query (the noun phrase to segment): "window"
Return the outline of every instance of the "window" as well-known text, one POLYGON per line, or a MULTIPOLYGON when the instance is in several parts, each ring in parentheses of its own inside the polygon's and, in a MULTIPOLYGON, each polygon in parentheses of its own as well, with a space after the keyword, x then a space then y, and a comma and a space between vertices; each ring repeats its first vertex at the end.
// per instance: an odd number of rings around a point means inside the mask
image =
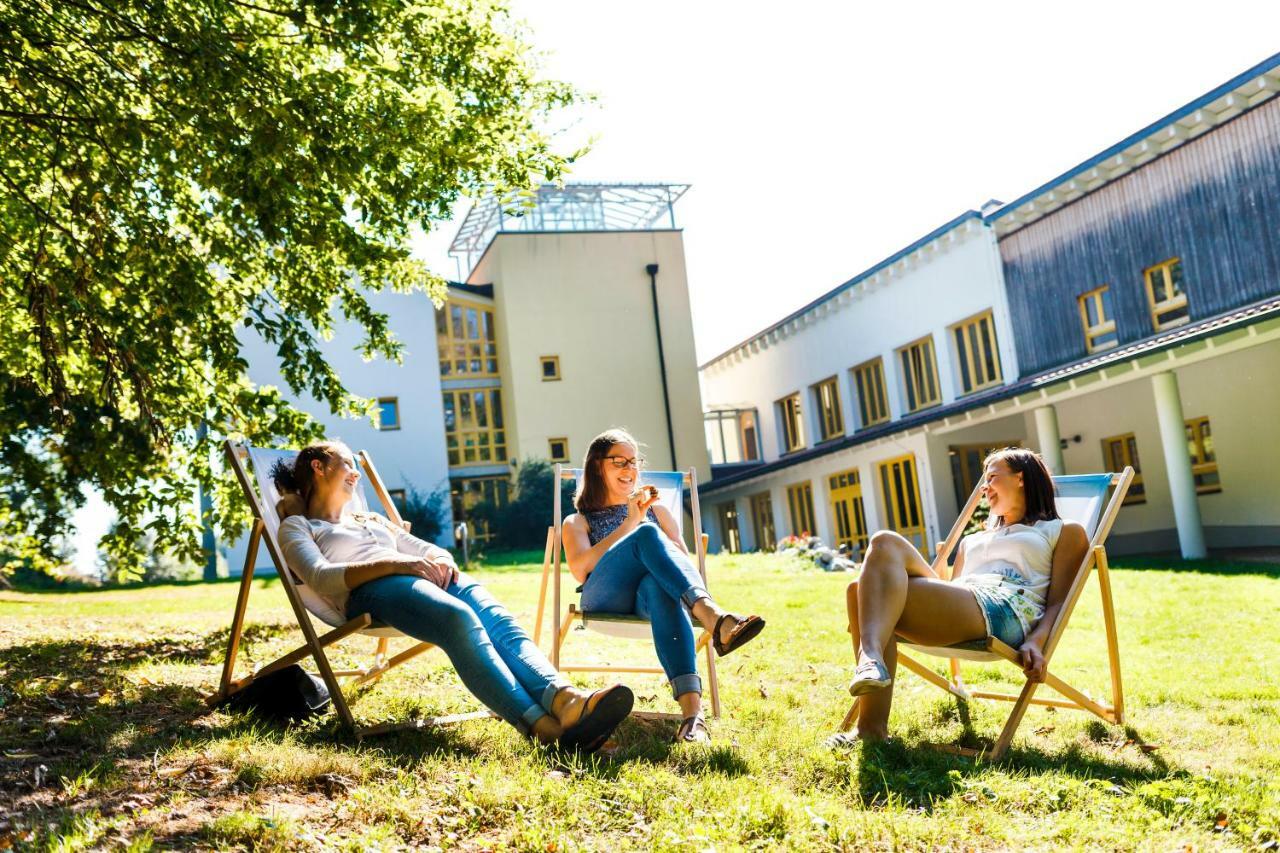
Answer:
POLYGON ((1190 320, 1187 296, 1184 290, 1182 266, 1179 259, 1173 258, 1145 270, 1144 274, 1153 328, 1159 331, 1185 324, 1190 320))
POLYGON ((859 404, 860 426, 864 428, 888 421, 890 416, 885 391, 883 361, 878 357, 852 369, 859 404))
POLYGON ((878 467, 885 512, 889 528, 899 533, 912 542, 925 555, 929 553, 921 497, 918 485, 914 456, 909 454, 880 463, 878 467))
POLYGON ((398 409, 398 397, 382 397, 377 399, 378 427, 381 431, 399 430, 401 427, 398 409))
POLYGON ((783 453, 789 453, 804 447, 803 427, 800 395, 797 393, 777 402, 781 435, 783 442, 783 453))
POLYGON ((869 540, 859 472, 856 468, 836 474, 831 475, 828 480, 832 510, 835 522, 835 546, 848 545, 860 554, 866 549, 869 540))
POLYGON ((711 465, 716 465, 758 461, 760 456, 756 409, 723 409, 704 412, 704 427, 711 465))
POLYGON ((844 431, 837 377, 832 377, 812 387, 817 407, 821 442, 844 435, 844 431))
POLYGON ((403 514, 406 504, 406 490, 402 489, 392 489, 388 491, 388 496, 398 511, 403 514))
POLYGON ((1001 383, 1002 376, 993 317, 991 310, 966 320, 951 328, 956 349, 962 394, 967 394, 1001 383))
POLYGON ((901 359, 904 388, 906 396, 907 410, 913 412, 940 403, 941 399, 932 336, 910 343, 898 351, 901 359))
POLYGON ((559 356, 541 356, 540 359, 542 381, 559 381, 561 378, 559 356))
POLYGON ((754 540, 756 550, 774 550, 776 546, 776 536, 771 496, 768 492, 755 494, 750 497, 750 507, 754 540))
POLYGON ((442 377, 490 377, 499 375, 493 311, 481 306, 451 299, 435 313, 440 373, 442 377))
POLYGON ((1124 505, 1145 503, 1145 491, 1134 433, 1122 435, 1102 439, 1104 465, 1108 471, 1121 472, 1127 466, 1132 466, 1135 473, 1134 478, 1123 502, 1124 505))
POLYGON ((717 506, 720 524, 722 546, 724 550, 733 553, 741 553, 740 534, 738 524, 738 514, 735 502, 728 502, 717 506))
POLYGON ((1087 352, 1092 353, 1112 348, 1118 345, 1118 338, 1110 294, 1108 286, 1104 285, 1078 297, 1080 315, 1084 330, 1087 352))
POLYGON ((1186 420, 1186 434, 1197 494, 1208 494, 1222 492, 1211 430, 1208 417, 1199 417, 1186 420))
POLYGON ((560 437, 548 439, 549 445, 549 457, 551 462, 570 462, 567 438, 560 437))
POLYGON ((814 514, 811 483, 805 482, 788 487, 787 492, 791 524, 792 528, 791 533, 796 536, 807 536, 814 535, 816 527, 814 521, 814 514))
POLYGON ((469 530, 468 537, 486 543, 492 536, 487 520, 470 518, 470 512, 477 504, 486 503, 495 506, 506 506, 509 497, 510 483, 508 477, 500 476, 456 479, 450 480, 450 494, 454 525, 467 522, 469 530))
POLYGON ((480 463, 506 462, 507 456, 500 389, 476 389, 472 390, 443 390, 443 396, 448 462, 451 466, 480 463))

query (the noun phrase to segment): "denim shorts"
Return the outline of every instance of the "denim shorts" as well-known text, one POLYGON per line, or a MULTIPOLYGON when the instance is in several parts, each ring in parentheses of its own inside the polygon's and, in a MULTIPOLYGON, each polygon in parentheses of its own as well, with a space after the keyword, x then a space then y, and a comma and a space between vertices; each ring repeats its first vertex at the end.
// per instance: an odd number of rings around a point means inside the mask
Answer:
POLYGON ((996 638, 1015 649, 1019 648, 1025 639, 1025 630, 1009 600, 1010 596, 1018 594, 1004 586, 991 586, 966 584, 973 593, 982 611, 988 635, 996 638))

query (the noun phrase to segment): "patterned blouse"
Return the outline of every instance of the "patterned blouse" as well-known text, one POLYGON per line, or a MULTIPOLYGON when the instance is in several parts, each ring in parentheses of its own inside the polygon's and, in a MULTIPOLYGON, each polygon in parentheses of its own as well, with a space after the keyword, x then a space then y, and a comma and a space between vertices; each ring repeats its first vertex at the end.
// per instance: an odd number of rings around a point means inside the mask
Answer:
MULTIPOLYGON (((628 513, 628 504, 619 504, 592 511, 583 511, 582 515, 586 518, 589 528, 588 532, 590 544, 593 546, 616 530, 626 520, 628 513)), ((658 523, 658 519, 651 508, 647 513, 647 520, 658 523)))

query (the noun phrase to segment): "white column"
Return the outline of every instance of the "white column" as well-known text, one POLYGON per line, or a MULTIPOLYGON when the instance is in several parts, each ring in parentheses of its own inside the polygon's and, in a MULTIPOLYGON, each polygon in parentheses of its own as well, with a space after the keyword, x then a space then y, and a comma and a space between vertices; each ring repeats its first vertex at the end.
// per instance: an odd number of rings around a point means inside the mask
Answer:
POLYGON ((1185 421, 1176 375, 1172 372, 1162 372, 1152 377, 1155 404, 1181 552, 1184 559, 1204 558, 1207 554, 1196 489, 1186 437, 1185 421))
POLYGON ((1063 460, 1059 427, 1056 409, 1053 405, 1047 405, 1034 410, 1037 438, 1041 456, 1053 475, 1060 475, 1065 474, 1065 468, 1063 460))

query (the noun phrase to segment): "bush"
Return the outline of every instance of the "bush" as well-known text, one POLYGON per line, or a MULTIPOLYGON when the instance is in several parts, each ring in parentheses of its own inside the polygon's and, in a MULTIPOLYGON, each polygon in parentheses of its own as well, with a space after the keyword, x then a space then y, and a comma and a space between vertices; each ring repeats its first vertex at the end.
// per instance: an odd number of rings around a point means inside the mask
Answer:
MULTIPOLYGON (((546 530, 552 519, 554 488, 554 471, 550 462, 540 459, 527 459, 518 466, 514 490, 505 506, 499 506, 489 502, 482 502, 474 506, 468 514, 473 519, 487 522, 492 536, 491 547, 508 548, 542 548, 546 539, 546 530)), ((574 488, 570 482, 561 484, 562 494, 562 515, 574 513, 572 501, 574 488)))
POLYGON ((436 542, 445 531, 447 514, 449 510, 449 493, 447 487, 441 486, 430 492, 425 492, 418 489, 411 483, 406 481, 404 504, 398 507, 403 520, 410 522, 410 532, 419 539, 430 542, 436 542))

